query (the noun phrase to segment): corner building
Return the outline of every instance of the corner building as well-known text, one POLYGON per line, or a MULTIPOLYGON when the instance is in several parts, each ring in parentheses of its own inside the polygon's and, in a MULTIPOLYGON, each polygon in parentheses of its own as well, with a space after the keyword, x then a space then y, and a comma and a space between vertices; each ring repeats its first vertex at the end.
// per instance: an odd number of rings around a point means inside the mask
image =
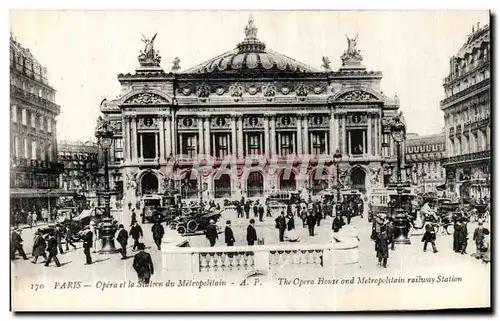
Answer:
POLYGON ((450 58, 450 74, 444 80, 445 98, 441 102, 441 108, 444 112, 446 149, 446 159, 442 162, 446 170, 448 191, 460 198, 475 198, 490 197, 491 148, 491 124, 490 59, 490 26, 486 25, 482 27, 478 25, 476 30, 473 29, 467 40, 457 54, 450 58))
POLYGON ((205 199, 218 198, 261 197, 278 190, 308 191, 314 193, 331 186, 335 182, 336 167, 332 156, 338 148, 343 155, 339 167, 344 187, 357 188, 366 193, 373 187, 381 187, 390 182, 397 173, 388 169, 396 167, 396 145, 390 134, 391 120, 398 114, 399 102, 397 96, 389 98, 380 91, 381 72, 368 71, 362 64, 362 56, 356 46, 357 39, 349 39, 349 47, 341 57, 343 63, 338 71, 332 71, 327 57, 323 58, 323 70, 318 70, 270 49, 257 38, 257 29, 251 17, 245 29, 245 37, 236 48, 180 73, 178 59, 168 74, 160 68, 160 58, 152 46, 146 47, 139 57, 140 65, 134 74, 121 74, 117 76, 122 86, 121 96, 112 101, 104 100, 101 104, 101 111, 114 129, 115 143, 110 155, 120 154, 124 157, 112 159, 110 182, 123 185, 126 202, 136 202, 146 195, 165 193, 173 173, 186 178, 176 179, 174 184, 186 198, 196 198, 202 194, 205 199), (252 155, 265 157, 267 164, 273 161, 290 164, 291 172, 281 169, 275 172, 254 168, 247 173, 243 171, 245 159, 252 155), (189 175, 198 154, 211 155, 214 159, 214 169, 193 177, 189 175), (216 178, 215 173, 221 165, 236 171, 237 177, 226 175, 216 178), (301 173, 301 160, 305 159, 310 154, 309 163, 301 173), (321 179, 315 179, 316 170, 323 167, 323 171, 321 179))

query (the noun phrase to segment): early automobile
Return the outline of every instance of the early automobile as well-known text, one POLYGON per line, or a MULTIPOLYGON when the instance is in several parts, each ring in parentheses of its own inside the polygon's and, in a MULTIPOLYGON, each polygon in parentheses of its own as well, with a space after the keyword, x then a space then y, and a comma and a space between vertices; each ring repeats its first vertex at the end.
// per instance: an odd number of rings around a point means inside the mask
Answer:
POLYGON ((201 209, 197 208, 193 208, 189 213, 183 213, 183 215, 176 217, 170 224, 170 228, 177 231, 179 234, 183 235, 187 233, 205 232, 205 231, 211 220, 213 220, 216 224, 221 215, 221 211, 208 211, 201 209))

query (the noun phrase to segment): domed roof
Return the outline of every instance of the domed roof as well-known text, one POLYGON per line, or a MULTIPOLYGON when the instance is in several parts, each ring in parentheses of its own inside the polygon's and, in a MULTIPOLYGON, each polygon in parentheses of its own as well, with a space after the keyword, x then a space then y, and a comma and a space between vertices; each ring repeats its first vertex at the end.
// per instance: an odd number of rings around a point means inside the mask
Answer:
POLYGON ((221 71, 242 70, 273 70, 304 73, 305 72, 320 72, 316 69, 280 53, 267 49, 265 44, 257 39, 257 29, 254 25, 252 16, 250 16, 248 23, 245 29, 245 38, 243 42, 239 43, 235 49, 224 53, 199 65, 184 71, 184 73, 209 73, 221 71))

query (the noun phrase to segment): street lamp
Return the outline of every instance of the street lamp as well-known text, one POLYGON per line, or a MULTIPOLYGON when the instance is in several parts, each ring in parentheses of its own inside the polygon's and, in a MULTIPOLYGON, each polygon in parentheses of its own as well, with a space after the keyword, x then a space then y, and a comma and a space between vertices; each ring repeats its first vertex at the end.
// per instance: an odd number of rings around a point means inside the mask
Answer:
POLYGON ((99 145, 103 151, 104 155, 104 191, 103 196, 105 203, 105 210, 104 217, 102 220, 102 224, 99 232, 99 236, 102 242, 102 247, 99 253, 116 253, 119 251, 115 248, 114 241, 114 236, 117 230, 117 228, 112 222, 110 211, 110 192, 109 181, 108 158, 108 153, 113 141, 113 134, 108 121, 100 117, 99 117, 95 135, 97 137, 99 145))
POLYGON ((339 175, 340 177, 340 161, 342 157, 342 153, 337 149, 334 154, 333 157, 336 168, 336 197, 337 201, 336 208, 336 216, 340 216, 339 215, 341 209, 340 200, 340 180, 339 175))
POLYGON ((409 229, 409 220, 402 207, 402 200, 403 186, 401 176, 401 149, 400 147, 401 143, 405 138, 405 125, 399 117, 395 117, 391 126, 391 135, 393 139, 396 143, 397 153, 397 183, 396 188, 398 196, 398 208, 396 212, 397 213, 394 219, 395 234, 395 243, 404 244, 411 244, 409 237, 408 239, 409 229))

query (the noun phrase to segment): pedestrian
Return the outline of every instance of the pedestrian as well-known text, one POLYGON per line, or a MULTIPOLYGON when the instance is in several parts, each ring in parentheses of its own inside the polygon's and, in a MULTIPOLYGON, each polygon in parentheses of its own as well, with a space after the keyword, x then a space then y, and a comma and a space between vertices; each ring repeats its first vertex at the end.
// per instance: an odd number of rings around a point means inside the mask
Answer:
POLYGON ((284 234, 287 226, 286 225, 286 221, 285 216, 283 211, 281 211, 280 216, 279 216, 275 219, 276 225, 276 227, 279 231, 279 240, 280 242, 284 242, 284 234))
POLYGON ((260 204, 258 209, 259 217, 259 221, 261 222, 265 221, 263 220, 264 214, 264 208, 262 204, 261 205, 260 204))
POLYGON ((254 204, 253 209, 254 217, 258 217, 258 209, 259 209, 258 205, 258 201, 254 204))
POLYGON ((422 242, 424 242, 424 244, 423 251, 426 252, 428 242, 429 243, 431 243, 433 250, 434 253, 437 253, 438 251, 436 248, 435 242, 436 238, 436 234, 435 229, 432 223, 428 223, 427 225, 426 223, 425 230, 426 230, 422 238, 422 242))
POLYGON ((305 207, 304 207, 301 212, 301 215, 300 215, 303 225, 303 227, 306 227, 307 226, 306 221, 308 214, 308 213, 305 207))
POLYGON ((395 230, 394 226, 393 219, 392 217, 387 217, 386 220, 386 228, 389 240, 391 250, 395 251, 395 230))
POLYGON ((218 238, 217 228, 215 224, 215 221, 211 219, 209 222, 209 225, 207 226, 205 234, 206 234, 206 237, 209 241, 211 247, 215 246, 216 242, 216 241, 218 238))
POLYGON ((28 259, 24 251, 23 246, 23 240, 21 236, 21 230, 16 228, 12 231, 11 238, 11 260, 14 260, 16 252, 18 252, 21 257, 25 260, 27 260, 28 259))
POLYGON ((47 260, 46 251, 46 243, 43 235, 41 230, 39 229, 38 229, 35 235, 32 252, 33 259, 32 263, 36 265, 38 257, 41 256, 45 259, 44 264, 47 260))
POLYGON ((333 232, 337 233, 342 227, 343 223, 343 222, 340 216, 338 215, 336 215, 333 220, 332 223, 332 228, 333 232))
POLYGON ((133 239, 134 240, 133 251, 135 251, 139 244, 139 239, 143 237, 143 231, 140 225, 135 221, 132 226, 130 230, 129 234, 133 239))
POLYGON ((90 250, 93 246, 94 240, 94 234, 91 230, 90 226, 88 224, 85 228, 84 232, 83 241, 83 245, 84 253, 86 257, 86 261, 85 265, 89 265, 92 264, 92 260, 90 250))
POLYGON ((27 223, 30 227, 30 228, 34 227, 32 225, 32 220, 33 216, 31 211, 29 211, 26 218, 27 222, 27 223))
POLYGON ((476 259, 480 259, 481 257, 481 249, 483 244, 484 234, 484 230, 482 221, 480 221, 478 222, 478 226, 475 230, 473 236, 473 240, 475 243, 476 247, 476 251, 475 255, 476 259))
POLYGON ((56 240, 59 251, 60 254, 64 254, 64 252, 62 248, 62 241, 63 233, 60 224, 56 224, 54 231, 54 236, 56 240))
POLYGON ((460 251, 459 247, 459 243, 461 224, 460 222, 457 218, 454 222, 453 244, 453 251, 457 253, 460 251))
POLYGON ((135 209, 136 208, 132 209, 131 218, 131 222, 130 226, 133 226, 137 221, 136 216, 135 209))
POLYGON ((318 228, 320 226, 320 222, 323 217, 321 212, 320 209, 319 205, 316 205, 315 208, 315 217, 318 228))
POLYGON ((161 245, 162 239, 165 233, 164 229, 160 222, 159 221, 155 221, 155 222, 152 226, 152 233, 154 241, 157 246, 158 250, 161 250, 161 245))
POLYGON ((388 267, 387 266, 387 262, 389 255, 389 250, 388 245, 390 241, 387 232, 386 226, 384 224, 380 229, 380 233, 378 233, 376 240, 376 252, 378 260, 378 267, 382 266, 384 268, 388 267))
POLYGON ((119 227, 119 231, 118 233, 117 240, 120 245, 120 252, 122 256, 122 260, 127 258, 126 251, 126 249, 128 241, 128 232, 124 229, 124 225, 120 223, 119 227))
POLYGON ((61 265, 57 257, 58 251, 58 246, 57 241, 55 237, 55 230, 53 230, 49 233, 49 237, 47 241, 47 247, 48 257, 45 263, 46 268, 47 267, 53 259, 57 267, 60 267, 61 265))
POLYGON ((266 207, 266 217, 272 217, 271 210, 270 206, 268 204, 266 207))
POLYGON ((66 246, 66 251, 69 251, 69 245, 70 245, 75 249, 77 249, 72 240, 73 236, 73 232, 71 226, 71 224, 72 223, 68 222, 65 228, 66 232, 65 234, 66 246))
POLYGON ((225 242, 227 246, 233 246, 235 242, 235 240, 233 232, 231 228, 231 222, 229 219, 227 222, 226 220, 226 225, 224 235, 225 233, 225 242))
POLYGON ((483 231, 483 240, 481 248, 481 256, 482 262, 486 264, 490 262, 491 252, 491 248, 490 233, 489 231, 486 227, 483 231))
POLYGON ((463 255, 466 254, 466 250, 468 242, 468 234, 467 225, 465 219, 462 219, 461 222, 461 227, 459 233, 459 253, 463 255))
POLYGON ((238 202, 236 206, 237 216, 238 218, 243 217, 243 212, 242 205, 239 203, 238 202))
POLYGON ((246 219, 249 219, 250 209, 250 205, 249 202, 245 203, 244 208, 244 209, 246 217, 246 219))
POLYGON ((33 224, 36 228, 37 225, 38 215, 36 211, 33 211, 32 218, 33 224))
POLYGON ((308 227, 309 235, 309 236, 313 237, 314 235, 314 230, 316 223, 316 218, 310 210, 306 218, 306 223, 308 227))
POLYGON ((97 233, 96 224, 93 217, 92 217, 90 222, 89 224, 89 228, 92 233, 93 239, 92 245, 93 251, 91 252, 96 253, 97 241, 97 233))
POLYGON ((257 241, 257 235, 256 231, 254 227, 255 223, 255 221, 254 219, 250 219, 249 223, 250 223, 247 228, 247 233, 246 238, 249 246, 250 245, 254 245, 254 242, 257 241))
POLYGON ((137 274, 140 283, 145 284, 149 284, 151 276, 154 274, 154 269, 153 262, 149 253, 145 252, 145 247, 144 243, 140 243, 137 245, 139 252, 134 256, 133 267, 137 274))

